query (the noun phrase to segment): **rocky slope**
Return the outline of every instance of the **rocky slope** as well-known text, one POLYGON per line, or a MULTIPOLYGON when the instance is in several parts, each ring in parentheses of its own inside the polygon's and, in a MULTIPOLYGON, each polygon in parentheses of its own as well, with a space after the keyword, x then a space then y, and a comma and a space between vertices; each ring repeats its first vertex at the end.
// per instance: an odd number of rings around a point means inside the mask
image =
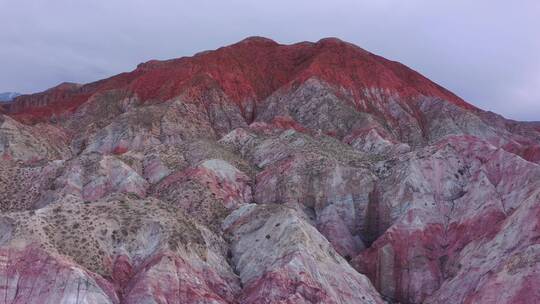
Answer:
POLYGON ((141 63, 134 71, 85 85, 65 83, 41 93, 17 97, 12 103, 0 105, 0 303, 484 303, 534 303, 540 301, 540 124, 511 121, 475 107, 400 63, 390 61, 334 38, 283 46, 265 38, 252 37, 230 46, 179 59, 141 63))

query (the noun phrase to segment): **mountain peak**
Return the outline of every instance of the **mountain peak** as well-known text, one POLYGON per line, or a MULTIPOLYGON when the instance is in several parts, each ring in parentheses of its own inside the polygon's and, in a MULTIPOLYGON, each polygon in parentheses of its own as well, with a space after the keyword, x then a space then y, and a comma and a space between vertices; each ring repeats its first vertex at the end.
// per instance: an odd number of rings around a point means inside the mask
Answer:
POLYGON ((349 43, 336 37, 326 37, 321 39, 316 42, 317 44, 326 45, 353 45, 349 43))
POLYGON ((32 120, 44 118, 54 113, 58 114, 68 109, 73 110, 97 93, 112 90, 121 90, 135 95, 143 101, 161 102, 182 95, 197 99, 203 91, 210 88, 219 89, 228 97, 229 101, 243 108, 249 103, 258 104, 278 90, 287 90, 312 78, 317 79, 352 97, 355 104, 362 105, 368 91, 375 89, 412 99, 422 96, 440 98, 470 110, 475 108, 458 97, 409 68, 403 65, 370 53, 357 46, 336 38, 325 38, 318 41, 284 45, 267 38, 254 36, 228 46, 211 51, 205 51, 194 56, 168 60, 152 60, 138 65, 136 70, 86 85, 64 83, 43 93, 21 97, 10 110, 16 116, 21 115, 32 120), (56 98, 46 98, 53 93, 56 98))
POLYGON ((82 84, 70 82, 63 82, 48 90, 75 90, 84 85, 82 84))
POLYGON ((242 40, 235 44, 252 44, 267 45, 271 45, 275 46, 279 45, 278 43, 273 40, 272 39, 260 36, 251 36, 242 40))

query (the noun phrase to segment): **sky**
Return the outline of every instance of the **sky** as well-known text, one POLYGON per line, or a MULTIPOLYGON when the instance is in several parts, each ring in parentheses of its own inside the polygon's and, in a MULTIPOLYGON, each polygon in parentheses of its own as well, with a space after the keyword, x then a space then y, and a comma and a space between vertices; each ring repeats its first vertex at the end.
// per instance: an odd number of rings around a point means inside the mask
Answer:
POLYGON ((540 121, 540 0, 503 1, 499 0, 371 0, 287 0, 262 1, 258 0, 213 0, 0 0, 0 91, 14 91, 25 93, 42 91, 65 81, 86 83, 134 69, 137 64, 152 59, 167 59, 193 55, 198 52, 231 44, 249 36, 263 36, 285 44, 303 41, 316 41, 325 37, 338 37, 384 57, 404 63, 478 107, 495 112, 512 119, 540 121))

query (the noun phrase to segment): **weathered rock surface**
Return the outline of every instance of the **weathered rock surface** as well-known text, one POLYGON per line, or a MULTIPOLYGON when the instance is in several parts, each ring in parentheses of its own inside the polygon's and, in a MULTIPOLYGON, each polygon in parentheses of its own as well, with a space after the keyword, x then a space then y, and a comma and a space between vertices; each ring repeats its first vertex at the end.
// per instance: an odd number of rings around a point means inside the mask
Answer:
POLYGON ((81 303, 117 303, 119 298, 128 303, 175 302, 211 303, 210 297, 219 303, 230 303, 239 289, 237 278, 226 261, 227 247, 222 238, 187 218, 182 210, 154 199, 140 200, 125 195, 115 196, 91 203, 85 203, 79 199, 68 195, 63 199, 36 211, 17 212, 6 214, 1 218, 3 231, 2 248, 6 248, 2 282, 12 282, 4 287, 6 294, 18 293, 22 303, 33 296, 45 302, 52 303, 63 296, 69 304, 76 295, 76 281, 86 279, 92 281, 84 286, 86 294, 81 294, 81 303), (97 288, 91 277, 98 278, 109 289, 106 295, 97 288), (53 292, 49 294, 36 290, 34 296, 32 288, 49 288, 53 292), (71 287, 66 291, 59 290, 62 283, 71 287), (78 265, 81 270, 70 270, 71 265, 78 265))
POLYGON ((67 145, 68 141, 68 135, 63 129, 47 124, 38 124, 34 126, 28 126, 20 123, 8 116, 0 114, 0 158, 4 160, 15 160, 27 162, 38 162, 42 160, 50 160, 66 158, 70 156, 70 150, 67 145))
MULTIPOLYGON (((256 184, 254 192, 255 201, 259 203, 278 203, 298 207, 311 215, 317 228, 325 235, 339 253, 350 259, 364 248, 363 234, 369 198, 369 194, 372 190, 375 176, 368 170, 369 156, 357 152, 333 138, 322 135, 316 138, 290 129, 280 133, 276 130, 277 134, 268 136, 252 134, 250 140, 246 141, 242 139, 233 140, 232 136, 223 138, 222 142, 226 142, 243 150, 245 155, 263 170, 256 175, 256 184)), ((243 133, 248 131, 235 130, 234 133, 243 133)))
POLYGON ((4 283, 2 287, 2 303, 32 304, 75 303, 101 304, 120 303, 111 283, 95 274, 90 272, 61 256, 55 256, 30 244, 23 247, 1 248, 0 253, 0 277, 4 283))
POLYGON ((283 46, 265 38, 252 37, 230 46, 184 58, 143 63, 133 71, 85 85, 65 83, 41 93, 16 97, 12 102, 0 105, 0 303, 357 303, 540 303, 540 123, 515 122, 474 107, 411 69, 334 38, 283 46))
MULTIPOLYGON (((495 293, 478 280, 487 273, 505 265, 513 255, 527 248, 534 248, 535 244, 533 240, 538 233, 537 226, 523 223, 524 227, 516 228, 524 238, 519 243, 521 247, 507 247, 499 252, 495 240, 516 232, 504 224, 522 212, 531 212, 530 206, 526 206, 529 201, 538 201, 538 185, 540 174, 540 167, 477 138, 460 136, 450 137, 424 149, 403 156, 405 160, 385 162, 378 165, 381 178, 374 194, 373 223, 370 229, 377 235, 382 234, 369 249, 361 253, 356 259, 355 263, 360 271, 369 274, 375 284, 385 296, 402 299, 407 302, 467 302, 472 293, 495 293), (440 296, 430 297, 433 293, 445 292, 444 285, 459 282, 465 285, 447 292, 453 294, 444 299, 440 296), (482 253, 478 246, 487 242, 494 246, 487 250, 498 251, 492 256, 483 258, 476 256, 482 253), (474 265, 467 265, 468 254, 475 256, 474 265)), ((508 275, 501 284, 510 285, 513 279, 508 275)), ((504 301, 512 303, 511 296, 504 301)))
POLYGON ((224 222, 225 231, 231 233, 232 242, 231 247, 233 260, 244 287, 239 303, 383 303, 380 297, 367 278, 354 270, 332 247, 302 215, 292 208, 278 205, 252 205, 243 206, 231 214, 224 222))

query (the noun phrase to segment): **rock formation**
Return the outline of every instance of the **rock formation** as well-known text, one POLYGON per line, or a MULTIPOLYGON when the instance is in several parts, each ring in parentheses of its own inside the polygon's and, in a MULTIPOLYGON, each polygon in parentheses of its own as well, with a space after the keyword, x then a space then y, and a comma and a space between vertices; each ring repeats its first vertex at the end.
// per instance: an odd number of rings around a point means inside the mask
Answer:
POLYGON ((477 108, 403 65, 334 38, 283 46, 267 38, 253 37, 226 47, 177 59, 142 63, 133 71, 88 84, 65 83, 41 93, 16 97, 12 102, 0 105, 0 298, 1 304, 49 303, 382 303, 540 303, 540 124, 513 121, 477 108))

